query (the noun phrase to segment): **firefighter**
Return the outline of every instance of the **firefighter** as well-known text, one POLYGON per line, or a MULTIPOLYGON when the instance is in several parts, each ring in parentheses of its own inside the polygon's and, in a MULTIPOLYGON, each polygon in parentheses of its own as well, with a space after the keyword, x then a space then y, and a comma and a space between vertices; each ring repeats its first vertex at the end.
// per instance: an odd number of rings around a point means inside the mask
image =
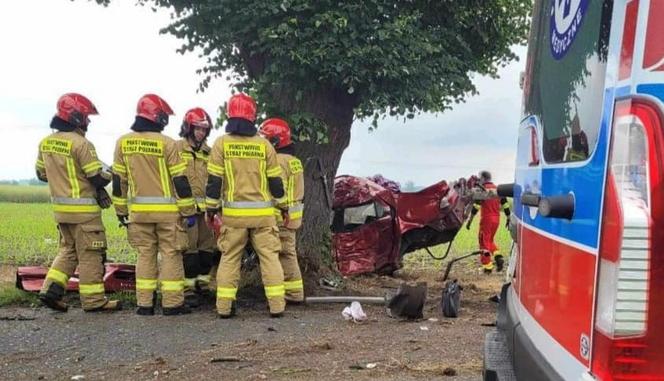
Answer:
POLYGON ((138 253, 136 269, 136 294, 138 307, 136 311, 137 315, 154 315, 156 292, 159 285, 162 297, 162 314, 167 315, 189 314, 190 310, 184 303, 184 278, 182 252, 188 248, 188 242, 186 226, 193 227, 196 222, 196 209, 189 182, 185 174, 186 162, 179 157, 176 141, 161 133, 173 112, 169 105, 157 95, 147 94, 140 98, 137 107, 137 115, 129 133, 120 137, 116 144, 113 168, 113 202, 120 223, 127 227, 129 243, 138 253), (158 265, 158 251, 161 255, 161 266, 158 265))
POLYGON ((273 147, 266 139, 258 135, 255 124, 256 116, 256 102, 246 94, 236 94, 227 103, 227 115, 226 134, 215 140, 208 165, 208 181, 206 191, 207 217, 210 224, 221 208, 222 222, 218 243, 222 255, 217 274, 217 312, 220 318, 229 318, 235 314, 234 302, 240 277, 240 262, 246 245, 249 239, 259 258, 261 273, 271 317, 281 317, 285 307, 285 295, 283 271, 279 259, 280 244, 274 209, 273 198, 277 199, 283 197, 284 193, 280 167, 273 147))
POLYGON ((40 301, 49 308, 63 312, 69 309, 63 298, 68 282, 78 264, 79 272, 79 294, 83 310, 88 312, 99 311, 116 311, 122 308, 120 301, 106 299, 103 281, 107 242, 101 216, 101 208, 111 207, 110 197, 104 188, 111 180, 111 174, 104 169, 96 154, 95 147, 85 137, 90 120, 88 116, 99 114, 91 101, 82 95, 69 92, 58 99, 57 112, 49 126, 56 131, 40 142, 36 168, 37 176, 40 180, 48 183, 55 216, 59 231, 59 252, 47 274, 39 296, 40 301))
POLYGON ((294 156, 290 129, 286 121, 276 118, 266 119, 261 125, 260 132, 275 148, 277 153, 277 159, 281 168, 285 191, 285 196, 277 201, 276 216, 279 228, 279 236, 281 243, 281 250, 278 256, 284 272, 285 300, 290 303, 298 304, 304 301, 303 281, 298 263, 296 247, 296 231, 302 226, 304 187, 303 167, 300 160, 294 156))
POLYGON ((187 230, 189 242, 189 248, 184 252, 183 259, 185 278, 185 303, 190 307, 198 307, 200 303, 197 291, 204 295, 208 292, 213 258, 216 244, 212 231, 205 222, 205 189, 207 178, 207 165, 210 149, 206 142, 212 126, 212 121, 209 115, 201 108, 193 108, 185 114, 179 135, 182 139, 178 141, 178 152, 186 164, 185 174, 189 181, 196 204, 197 213, 195 225, 187 230))
MULTIPOLYGON (((486 274, 490 274, 494 267, 494 260, 498 272, 502 271, 504 264, 503 256, 499 253, 499 249, 494 241, 495 234, 500 224, 500 211, 502 208, 509 224, 510 211, 507 199, 496 196, 479 201, 476 201, 471 212, 471 216, 465 228, 469 229, 475 216, 481 208, 480 226, 478 236, 479 245, 481 253, 480 261, 483 269, 486 274)), ((488 194, 496 194, 497 190, 496 186, 491 180, 491 173, 487 171, 481 171, 479 175, 480 179, 480 184, 488 194)))

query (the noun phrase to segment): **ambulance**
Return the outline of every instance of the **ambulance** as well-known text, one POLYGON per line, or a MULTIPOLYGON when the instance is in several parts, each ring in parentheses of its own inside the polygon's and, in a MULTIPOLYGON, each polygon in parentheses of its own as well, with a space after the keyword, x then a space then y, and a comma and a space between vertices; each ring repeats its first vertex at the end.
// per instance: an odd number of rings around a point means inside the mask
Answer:
POLYGON ((526 66, 522 79, 523 95, 514 184, 501 185, 499 192, 514 199, 514 211, 510 226, 514 242, 506 283, 501 291, 496 329, 486 335, 483 380, 578 380, 627 381, 664 380, 664 0, 535 0, 526 66))

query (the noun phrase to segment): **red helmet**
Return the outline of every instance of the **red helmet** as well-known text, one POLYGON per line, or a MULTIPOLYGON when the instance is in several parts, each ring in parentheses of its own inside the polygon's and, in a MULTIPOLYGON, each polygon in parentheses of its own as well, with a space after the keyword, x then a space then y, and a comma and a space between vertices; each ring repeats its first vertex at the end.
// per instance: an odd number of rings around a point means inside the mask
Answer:
POLYGON ((94 104, 87 98, 81 94, 73 93, 68 93, 63 95, 58 99, 57 106, 57 117, 77 127, 86 127, 89 123, 88 115, 97 115, 98 112, 94 104))
POLYGON ((189 110, 185 115, 183 122, 181 126, 180 136, 183 137, 189 136, 193 131, 193 126, 203 127, 207 129, 206 138, 209 134, 212 126, 212 121, 210 117, 204 109, 198 107, 189 110))
POLYGON ((277 148, 282 148, 292 144, 290 129, 286 121, 278 118, 271 118, 266 120, 261 124, 259 132, 273 144, 277 148))
POLYGON ((162 126, 166 126, 168 123, 168 115, 174 115, 173 111, 166 101, 157 95, 153 94, 147 94, 139 99, 137 106, 137 115, 156 123, 162 126))
POLYGON ((227 118, 242 118, 254 122, 256 121, 257 108, 255 100, 251 97, 243 93, 238 93, 240 94, 233 95, 228 102, 227 109, 227 118))

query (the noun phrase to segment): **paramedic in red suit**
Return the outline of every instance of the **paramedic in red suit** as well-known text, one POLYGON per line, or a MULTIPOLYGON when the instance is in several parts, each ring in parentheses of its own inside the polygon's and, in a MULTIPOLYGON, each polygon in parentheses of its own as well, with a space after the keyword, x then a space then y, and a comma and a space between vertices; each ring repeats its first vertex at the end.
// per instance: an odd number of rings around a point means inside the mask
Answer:
MULTIPOLYGON (((495 260, 496 269, 498 272, 502 271, 504 263, 503 256, 499 253, 499 249, 494 240, 495 235, 500 224, 500 211, 503 210, 509 223, 509 218, 510 214, 509 205, 506 198, 500 198, 497 196, 480 201, 476 201, 471 212, 471 216, 465 228, 469 229, 474 217, 481 208, 480 221, 480 226, 478 235, 479 247, 482 252, 480 260, 484 272, 488 274, 492 272, 495 260)), ((497 188, 495 184, 491 182, 491 173, 483 170, 480 174, 480 182, 486 191, 490 193, 496 194, 497 188)))

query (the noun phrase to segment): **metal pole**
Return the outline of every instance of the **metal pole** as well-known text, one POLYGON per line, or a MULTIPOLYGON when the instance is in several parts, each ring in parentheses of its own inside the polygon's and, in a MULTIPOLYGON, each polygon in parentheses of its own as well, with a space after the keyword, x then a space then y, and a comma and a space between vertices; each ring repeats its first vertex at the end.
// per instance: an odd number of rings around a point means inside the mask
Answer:
POLYGON ((379 297, 357 296, 325 296, 321 297, 305 297, 305 304, 324 303, 350 303, 354 301, 367 304, 386 304, 388 298, 384 297, 379 297))

